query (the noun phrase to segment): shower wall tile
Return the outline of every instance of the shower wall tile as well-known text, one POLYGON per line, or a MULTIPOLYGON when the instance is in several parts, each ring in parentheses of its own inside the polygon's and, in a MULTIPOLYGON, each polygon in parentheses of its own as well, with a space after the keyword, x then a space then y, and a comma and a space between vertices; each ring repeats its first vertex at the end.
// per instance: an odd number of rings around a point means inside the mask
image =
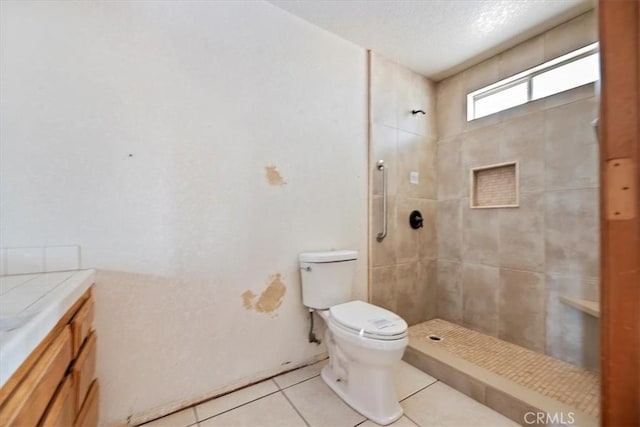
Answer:
POLYGON ((502 134, 500 149, 500 161, 504 162, 518 160, 519 186, 520 193, 528 193, 541 191, 545 190, 545 123, 544 113, 540 112, 515 118, 503 123, 501 130, 502 134))
POLYGON ((397 65, 383 57, 372 53, 371 58, 371 69, 370 90, 371 102, 370 104, 372 123, 385 125, 390 127, 397 128, 397 93, 396 89, 397 71, 397 65))
POLYGON ((598 277, 573 276, 548 274, 546 279, 548 292, 564 296, 595 301, 599 301, 599 281, 598 277))
POLYGON ((494 125, 469 132, 462 135, 462 161, 463 167, 467 170, 473 167, 483 166, 500 163, 500 144, 503 138, 502 127, 499 125, 494 125))
POLYGON ((435 89, 433 83, 426 78, 403 67, 398 67, 396 88, 397 92, 397 118, 398 128, 404 131, 433 138, 437 137, 433 119, 435 112, 435 89), (425 111, 425 115, 420 114, 412 115, 411 110, 421 110, 425 111))
POLYGON ((372 196, 371 211, 370 235, 372 240, 371 245, 371 262, 373 267, 392 265, 397 262, 396 243, 398 239, 396 228, 395 214, 396 210, 396 196, 388 196, 388 222, 387 235, 381 243, 376 240, 378 233, 382 231, 383 215, 383 196, 372 196))
POLYGON ((437 114, 437 129, 439 138, 444 138, 459 134, 462 130, 463 125, 466 121, 466 94, 463 90, 463 78, 462 73, 441 81, 437 86, 437 100, 436 104, 437 114))
POLYGON ((501 123, 507 123, 512 120, 520 117, 539 112, 544 111, 545 105, 545 98, 537 100, 525 104, 508 109, 496 114, 501 117, 500 118, 501 123))
POLYGON ((561 147, 556 147, 547 151, 547 162, 546 185, 549 190, 557 190, 587 188, 594 188, 598 186, 599 178, 599 148, 597 144, 579 145, 573 145, 567 144, 561 147))
POLYGON ((499 55, 499 79, 508 78, 525 70, 544 63, 544 36, 537 36, 522 43, 504 52, 499 55))
POLYGON ((562 360, 582 366, 596 372, 599 368, 599 320, 574 308, 562 303, 558 297, 567 296, 595 301, 599 300, 598 278, 591 278, 576 276, 546 275, 547 287, 547 311, 546 320, 547 334, 546 347, 547 353, 562 360))
POLYGON ((462 208, 463 216, 463 235, 462 258, 465 263, 483 264, 494 266, 498 266, 498 253, 499 219, 498 212, 492 209, 470 209, 467 198, 462 200, 464 200, 462 208))
POLYGON ((592 189, 571 190, 548 192, 545 195, 545 249, 546 271, 553 274, 587 276, 585 277, 597 277, 599 273, 599 200, 598 189, 592 189))
POLYGON ((462 277, 462 263, 455 261, 447 261, 440 259, 437 262, 437 304, 436 311, 438 317, 453 322, 462 323, 463 302, 462 277))
POLYGON ((436 146, 435 141, 431 140, 427 137, 416 135, 400 130, 398 130, 398 193, 410 197, 416 198, 435 199, 437 190, 436 183, 436 146), (414 184, 410 182, 410 172, 419 172, 419 184, 414 184))
POLYGON ((556 295, 550 294, 548 300, 548 312, 546 322, 547 335, 546 348, 546 353, 556 358, 576 365, 583 366, 582 343, 582 337, 584 333, 584 324, 587 319, 585 314, 573 308, 563 304, 558 300, 556 295))
POLYGON ((543 192, 520 194, 520 208, 501 209, 498 213, 499 221, 499 265, 503 267, 540 272, 544 271, 545 259, 544 218, 545 197, 543 192))
POLYGON ((500 145, 502 138, 502 133, 501 126, 494 125, 463 134, 461 137, 462 142, 461 153, 462 164, 464 173, 462 191, 462 197, 470 197, 470 168, 492 165, 500 163, 500 145))
POLYGON ((372 291, 371 300, 373 304, 392 311, 396 310, 395 302, 396 298, 397 276, 396 268, 395 264, 390 266, 382 267, 373 267, 371 273, 371 289, 372 291))
POLYGON ((421 301, 414 300, 420 300, 423 293, 418 287, 418 266, 417 262, 402 264, 397 264, 396 269, 396 312, 410 324, 415 324, 417 318, 421 318, 420 312, 416 313, 416 306, 420 311, 421 301), (412 297, 414 301, 409 301, 412 297), (402 300, 402 304, 397 303, 402 300))
POLYGON ((547 331, 546 350, 548 354, 567 362, 579 365, 594 371, 598 370, 599 338, 599 325, 597 319, 563 303, 559 299, 560 295, 589 299, 594 295, 592 290, 594 279, 586 279, 579 277, 547 275, 547 308, 546 325, 547 331))
POLYGON ((543 351, 589 368, 596 365, 597 333, 593 320, 558 302, 558 294, 598 300, 599 265, 598 148, 591 122, 598 115, 594 84, 590 84, 506 110, 471 122, 466 122, 466 96, 469 92, 520 72, 595 41, 597 36, 595 14, 591 11, 447 79, 437 83, 437 194, 438 202, 436 223, 438 268, 437 316, 539 351, 543 351), (516 208, 473 210, 469 208, 470 168, 511 161, 518 161, 520 205, 516 208))
POLYGON ((415 262, 418 260, 418 232, 410 227, 409 220, 410 213, 417 208, 415 201, 404 197, 398 197, 396 223, 395 229, 397 235, 396 244, 396 258, 398 263, 415 262))
POLYGON ((581 100, 591 98, 596 95, 595 82, 590 84, 585 85, 563 92, 559 93, 543 99, 545 109, 548 109, 571 103, 581 100))
POLYGON ((424 220, 423 227, 415 231, 418 235, 418 257, 422 260, 429 260, 436 259, 438 254, 437 239, 437 232, 436 227, 438 202, 434 200, 418 199, 411 199, 414 203, 415 208, 421 212, 424 220))
POLYGON ((465 98, 467 93, 472 92, 490 84, 494 83, 499 80, 500 57, 499 55, 490 58, 480 63, 473 66, 462 72, 464 82, 463 87, 465 98))
POLYGON ((544 56, 545 61, 550 60, 567 53, 592 43, 598 41, 597 26, 597 16, 594 11, 590 11, 571 20, 548 31, 544 35, 544 56))
POLYGON ((573 103, 549 109, 545 111, 545 124, 547 141, 557 141, 563 143, 571 143, 577 145, 592 144, 597 142, 591 123, 593 119, 597 116, 598 102, 596 98, 590 97, 573 103))
POLYGON ((397 130, 380 124, 373 124, 371 128, 371 159, 372 163, 370 168, 371 178, 371 186, 372 194, 377 195, 383 195, 382 189, 383 185, 382 174, 376 167, 378 160, 384 160, 386 166, 388 195, 396 195, 398 192, 398 171, 397 138, 397 130))
POLYGON ((494 336, 498 336, 499 271, 499 268, 476 264, 472 264, 464 263, 463 268, 463 325, 472 329, 494 336))
POLYGON ((463 193, 463 187, 467 175, 462 167, 461 146, 461 140, 455 137, 447 140, 442 140, 437 143, 437 165, 438 187, 438 200, 443 200, 456 199, 461 197, 463 193))
MULTIPOLYGON (((499 113, 494 115, 490 115, 470 121, 466 121, 466 117, 463 126, 463 132, 469 132, 490 126, 498 125, 501 121, 502 117, 499 113)), ((466 93, 465 95, 465 118, 466 116, 466 93)))
POLYGON ((461 260, 462 236, 462 230, 461 199, 438 201, 437 219, 436 217, 438 242, 438 258, 446 260, 461 260))
POLYGON ((598 147, 594 130, 591 123, 597 115, 595 97, 551 109, 545 112, 545 150, 546 172, 546 190, 553 190, 575 188, 590 188, 597 187, 599 182, 598 165, 598 147))
POLYGON ((430 260, 422 260, 418 262, 418 282, 419 286, 425 293, 424 307, 422 311, 423 317, 421 321, 425 321, 435 318, 437 315, 437 303, 438 281, 438 263, 437 259, 432 259, 430 260))
POLYGON ((435 317, 435 308, 437 268, 437 260, 402 264, 397 265, 396 313, 402 317, 409 325, 413 325, 435 317))
POLYGON ((420 185, 413 188, 422 190, 419 192, 410 192, 409 194, 414 197, 419 197, 427 199, 436 200, 437 198, 437 144, 435 139, 430 139, 422 148, 418 153, 419 161, 420 185))
POLYGON ((370 217, 372 302, 396 312, 411 324, 434 318, 436 310, 437 286, 437 261, 438 252, 436 220, 437 216, 437 161, 436 90, 434 82, 372 52, 371 57, 371 99, 370 180, 371 196, 370 217), (388 167, 389 213, 388 233, 383 242, 377 242, 376 237, 381 228, 382 218, 382 176, 376 169, 376 162, 382 158, 388 167), (408 218, 413 210, 420 210, 424 219, 423 227, 418 230, 411 229, 408 218), (410 172, 419 172, 419 184, 410 183, 410 172), (426 114, 410 114, 413 109, 424 110, 426 114))
POLYGON ((524 271, 501 268, 500 272, 499 333, 500 338, 539 352, 545 352, 545 303, 546 297, 545 278, 544 274, 524 271))

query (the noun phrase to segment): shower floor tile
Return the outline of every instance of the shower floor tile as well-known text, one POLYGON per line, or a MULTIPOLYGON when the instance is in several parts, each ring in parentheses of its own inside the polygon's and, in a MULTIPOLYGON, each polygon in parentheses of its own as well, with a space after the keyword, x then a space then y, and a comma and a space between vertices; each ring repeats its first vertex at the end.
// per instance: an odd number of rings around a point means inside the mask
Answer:
POLYGON ((416 347, 418 342, 423 349, 433 346, 445 350, 455 356, 494 373, 529 389, 567 405, 593 417, 597 417, 599 413, 599 379, 597 374, 551 357, 463 327, 440 319, 435 319, 409 327, 410 347, 416 347), (432 334, 441 337, 441 341, 433 342, 427 336, 432 334))

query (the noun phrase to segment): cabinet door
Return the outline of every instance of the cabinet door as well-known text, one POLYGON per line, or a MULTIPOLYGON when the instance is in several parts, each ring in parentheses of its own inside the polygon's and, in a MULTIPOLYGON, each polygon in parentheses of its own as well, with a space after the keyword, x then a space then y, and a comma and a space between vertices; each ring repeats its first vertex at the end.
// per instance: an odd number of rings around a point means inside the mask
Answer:
POLYGON ((75 427, 97 427, 99 413, 98 409, 99 393, 99 387, 98 380, 94 380, 91 385, 87 394, 87 396, 78 416, 75 423, 75 427))
POLYGON ((91 385, 95 377, 96 351, 96 342, 97 340, 95 332, 92 332, 81 349, 79 354, 73 365, 71 372, 76 395, 76 408, 81 408, 91 385))
POLYGON ((74 317, 71 322, 71 329, 73 337, 73 351, 74 357, 78 356, 78 353, 85 340, 91 332, 94 318, 94 299, 91 297, 85 301, 74 317))
POLYGON ((40 424, 40 427, 68 427, 73 425, 75 414, 75 396, 72 390, 72 381, 70 376, 67 376, 60 385, 40 424))
POLYGON ((66 326, 47 348, 20 384, 16 388, 0 411, 0 426, 33 426, 37 425, 49 404, 71 361, 72 352, 70 327, 66 326))

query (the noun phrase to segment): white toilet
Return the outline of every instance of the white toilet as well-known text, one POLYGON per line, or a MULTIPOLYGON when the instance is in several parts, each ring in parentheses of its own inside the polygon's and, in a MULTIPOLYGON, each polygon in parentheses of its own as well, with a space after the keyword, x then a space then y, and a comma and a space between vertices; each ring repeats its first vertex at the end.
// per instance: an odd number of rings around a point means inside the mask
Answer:
POLYGON ((324 339, 329 351, 329 362, 321 372, 322 379, 349 405, 364 416, 381 425, 388 425, 402 416, 403 411, 397 400, 394 382, 394 367, 401 359, 408 342, 406 322, 393 312, 361 301, 351 301, 351 290, 358 251, 340 251, 303 253, 299 256, 301 271, 303 304, 318 313, 328 325, 324 339))

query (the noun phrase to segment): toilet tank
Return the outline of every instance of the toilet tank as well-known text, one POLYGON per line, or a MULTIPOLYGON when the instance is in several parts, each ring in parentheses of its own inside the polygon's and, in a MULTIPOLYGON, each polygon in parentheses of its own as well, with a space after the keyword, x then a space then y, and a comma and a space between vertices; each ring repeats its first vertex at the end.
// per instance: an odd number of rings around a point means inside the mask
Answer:
POLYGON ((335 305, 350 301, 352 297, 352 287, 358 251, 342 250, 341 251, 313 252, 301 253, 299 257, 301 276, 303 304, 307 307, 317 309, 327 309, 335 305))

